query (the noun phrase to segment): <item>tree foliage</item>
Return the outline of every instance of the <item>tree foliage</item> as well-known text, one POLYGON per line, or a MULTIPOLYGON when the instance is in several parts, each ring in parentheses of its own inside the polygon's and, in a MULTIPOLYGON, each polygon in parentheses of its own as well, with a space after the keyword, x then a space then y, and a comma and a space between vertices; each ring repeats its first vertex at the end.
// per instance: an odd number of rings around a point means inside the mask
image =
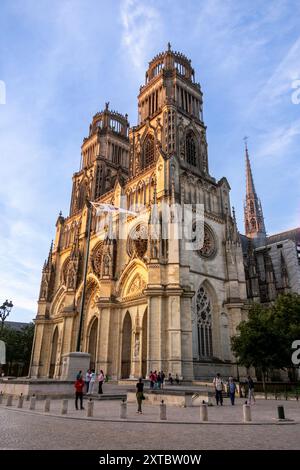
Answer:
POLYGON ((291 348, 293 340, 300 339, 300 295, 292 293, 280 295, 273 304, 267 307, 260 304, 253 304, 250 309, 247 321, 241 322, 237 329, 238 333, 232 340, 232 349, 240 364, 249 367, 259 368, 262 372, 263 376, 271 369, 281 369, 294 367, 291 362, 292 350, 291 348))
POLYGON ((29 365, 33 340, 34 330, 34 324, 30 323, 29 325, 24 327, 20 330, 16 330, 4 325, 0 333, 0 339, 6 343, 6 360, 7 364, 13 364, 17 363, 25 365, 29 365))

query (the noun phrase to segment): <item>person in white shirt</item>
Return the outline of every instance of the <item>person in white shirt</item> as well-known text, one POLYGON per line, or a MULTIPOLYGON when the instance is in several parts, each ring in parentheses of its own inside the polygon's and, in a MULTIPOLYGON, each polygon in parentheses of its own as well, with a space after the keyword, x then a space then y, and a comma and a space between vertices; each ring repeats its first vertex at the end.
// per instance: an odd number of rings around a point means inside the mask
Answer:
POLYGON ((96 374, 94 369, 92 369, 90 376, 89 390, 88 393, 90 396, 93 392, 94 386, 96 378, 96 374))
POLYGON ((221 378, 219 373, 218 372, 216 376, 213 380, 213 382, 215 389, 216 403, 218 407, 219 403, 220 402, 221 407, 223 404, 223 398, 222 394, 223 388, 223 382, 221 378))
POLYGON ((88 369, 85 375, 85 380, 86 390, 87 395, 89 391, 90 378, 91 376, 91 371, 92 370, 88 369))

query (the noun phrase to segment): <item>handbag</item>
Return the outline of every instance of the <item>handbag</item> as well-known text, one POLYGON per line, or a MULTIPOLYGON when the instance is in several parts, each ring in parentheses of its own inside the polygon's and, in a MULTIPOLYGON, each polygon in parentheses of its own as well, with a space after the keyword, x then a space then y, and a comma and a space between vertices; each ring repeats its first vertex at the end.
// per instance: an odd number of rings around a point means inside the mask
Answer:
POLYGON ((142 394, 141 399, 144 400, 147 398, 143 395, 145 394, 142 394))

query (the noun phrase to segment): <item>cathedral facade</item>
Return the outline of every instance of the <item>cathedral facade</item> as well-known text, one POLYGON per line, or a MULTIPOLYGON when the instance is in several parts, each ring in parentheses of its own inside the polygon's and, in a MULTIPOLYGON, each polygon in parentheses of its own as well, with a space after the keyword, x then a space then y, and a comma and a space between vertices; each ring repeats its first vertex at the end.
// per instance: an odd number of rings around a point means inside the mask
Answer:
POLYGON ((150 370, 162 370, 187 380, 210 377, 217 372, 235 375, 235 360, 230 349, 230 339, 242 319, 246 318, 245 302, 247 298, 242 245, 230 203, 230 185, 225 177, 217 181, 209 172, 206 132, 203 116, 203 95, 189 59, 168 46, 167 50, 157 55, 149 64, 144 85, 140 87, 138 98, 138 125, 129 128, 128 116, 111 110, 107 102, 103 111, 95 114, 81 149, 81 170, 73 174, 73 184, 69 216, 63 217, 61 213, 57 219, 55 240, 43 267, 30 375, 34 377, 60 377, 63 355, 78 350, 91 354, 91 367, 97 370, 103 369, 110 377, 117 379, 147 376, 150 370), (169 207, 200 204, 204 206, 204 240, 202 248, 187 251, 184 239, 177 237, 154 237, 149 227, 154 225, 160 234, 163 221, 162 204, 169 207), (87 201, 120 207, 125 199, 127 208, 136 213, 143 207, 144 217, 115 215, 114 224, 127 228, 127 238, 111 237, 106 219, 110 214, 98 217, 93 213, 90 228, 90 241, 87 247, 89 226, 87 201), (83 306, 84 262, 88 247, 86 287, 83 306), (82 329, 78 328, 82 309, 82 329))

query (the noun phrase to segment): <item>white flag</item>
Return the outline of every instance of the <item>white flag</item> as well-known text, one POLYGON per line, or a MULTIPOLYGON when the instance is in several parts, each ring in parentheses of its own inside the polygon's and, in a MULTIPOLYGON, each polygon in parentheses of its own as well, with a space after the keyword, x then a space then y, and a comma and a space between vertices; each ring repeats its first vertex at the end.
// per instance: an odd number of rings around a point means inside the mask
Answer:
POLYGON ((97 211, 97 215, 99 215, 103 212, 114 213, 120 212, 118 213, 125 213, 129 215, 137 216, 138 214, 132 211, 114 206, 115 205, 104 203, 95 203, 91 201, 90 201, 93 206, 96 210, 97 211))

